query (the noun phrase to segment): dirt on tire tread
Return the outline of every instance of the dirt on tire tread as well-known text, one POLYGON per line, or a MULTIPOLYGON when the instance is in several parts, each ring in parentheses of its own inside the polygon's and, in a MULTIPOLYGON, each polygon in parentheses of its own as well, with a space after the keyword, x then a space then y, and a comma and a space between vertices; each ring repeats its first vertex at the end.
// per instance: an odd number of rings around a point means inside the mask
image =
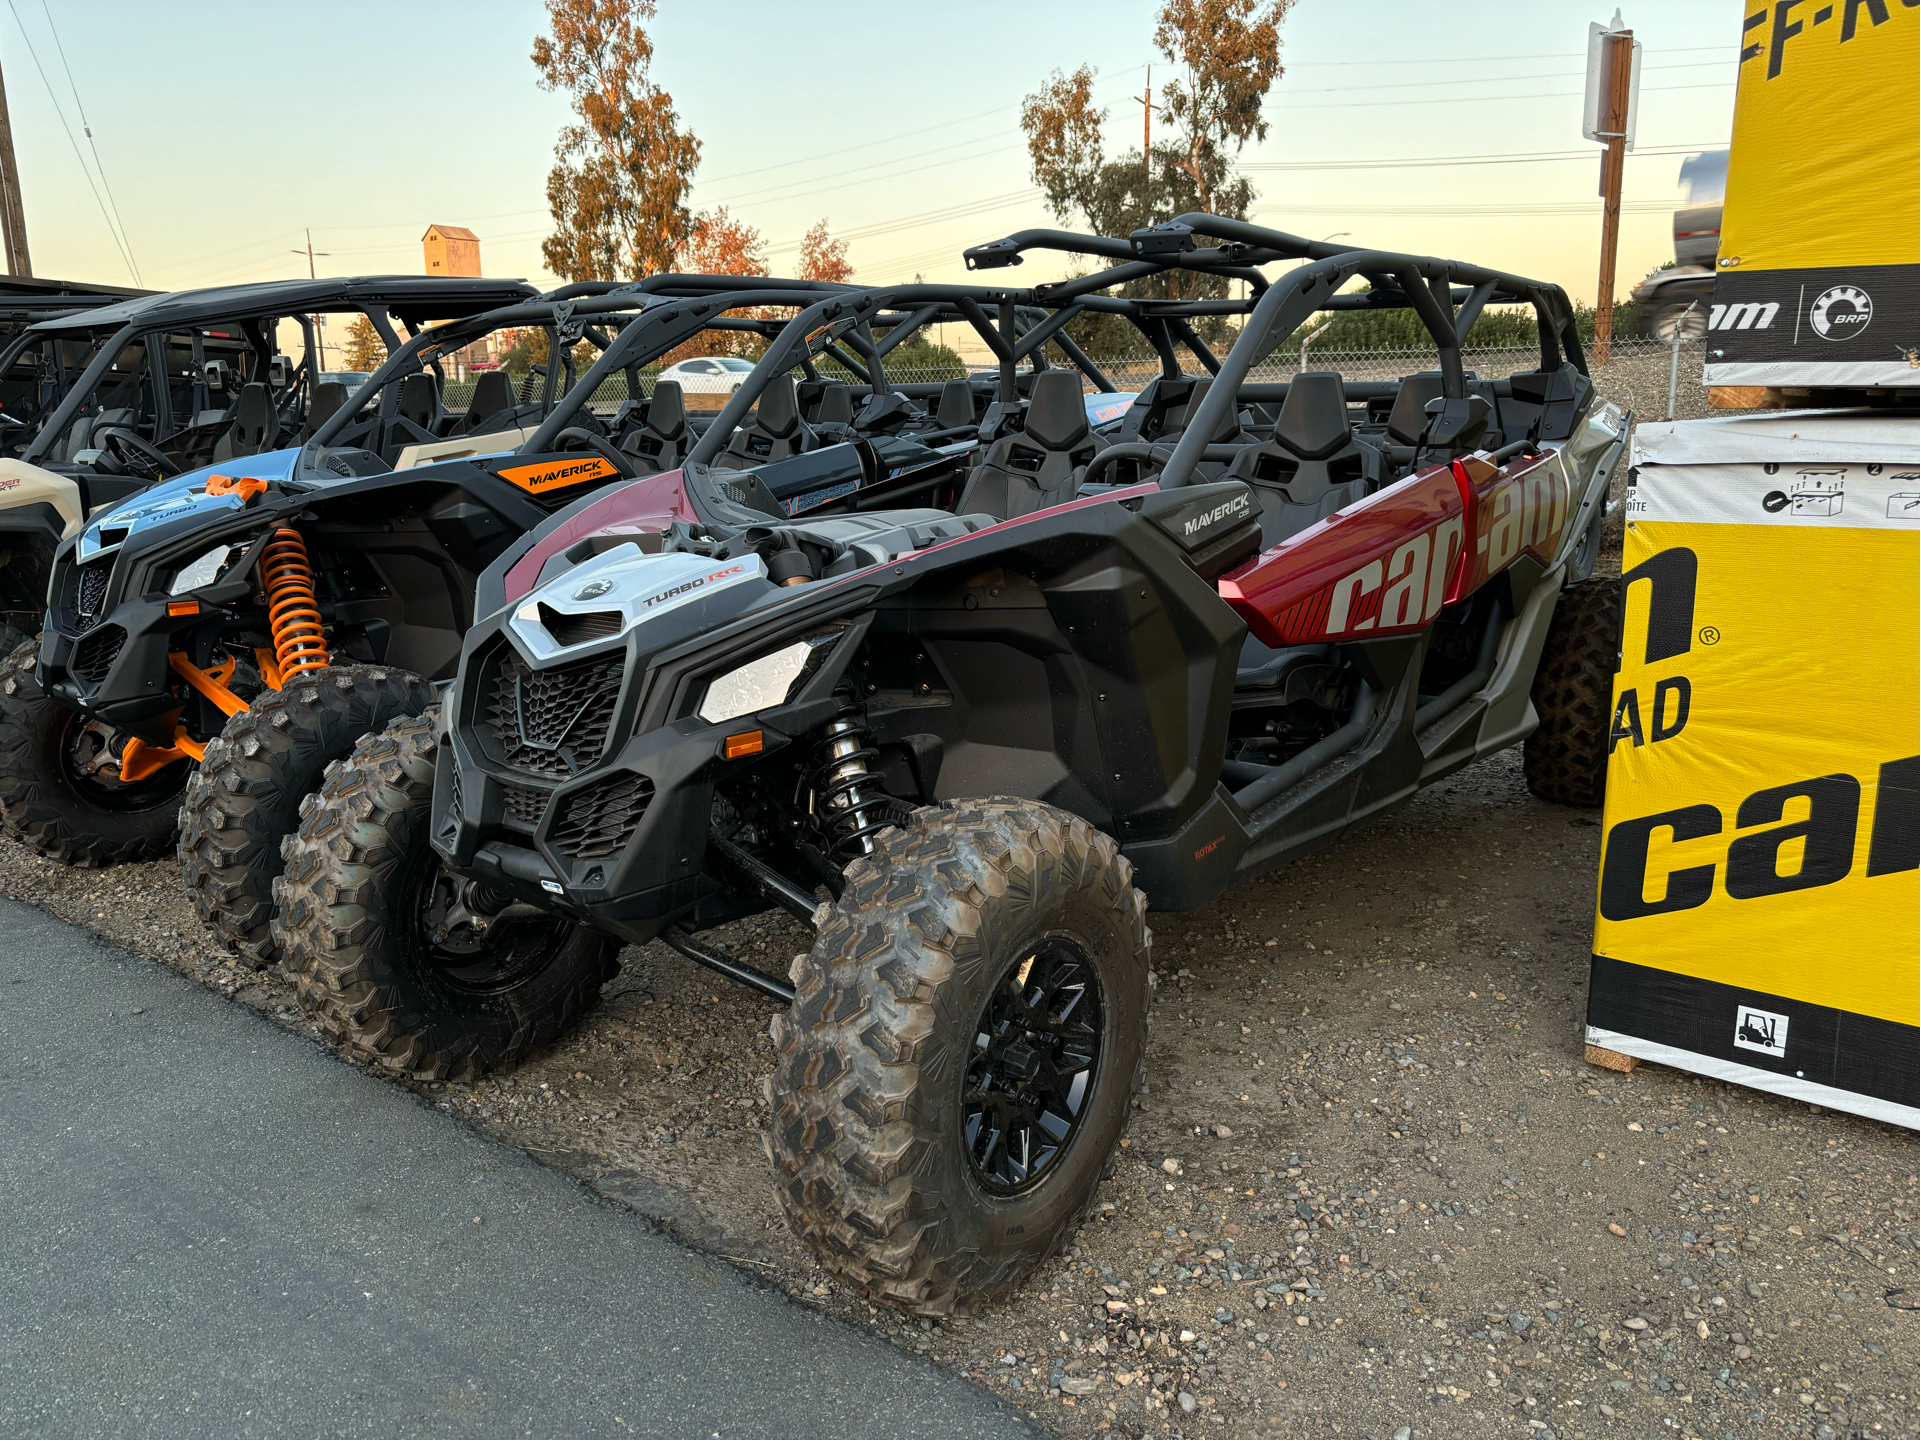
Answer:
POLYGON ((1523 767, 1529 790, 1544 801, 1583 808, 1600 808, 1604 796, 1613 681, 1617 666, 1623 611, 1622 585, 1618 578, 1593 579, 1566 588, 1559 598, 1543 648, 1531 695, 1540 723, 1524 744, 1523 767))
POLYGON ((347 759, 330 768, 322 789, 303 800, 301 827, 285 842, 285 871, 274 883, 276 940, 300 998, 321 1034, 350 1058, 406 1078, 427 1081, 466 1081, 556 1038, 599 1002, 601 987, 619 971, 612 949, 603 951, 604 965, 582 969, 560 1006, 514 1034, 503 1056, 478 1057, 471 1047, 432 1049, 396 1025, 392 1006, 371 974, 366 942, 389 924, 383 902, 404 857, 392 843, 395 830, 431 802, 438 716, 433 712, 394 721, 382 732, 364 738, 347 759))
POLYGON ((127 837, 116 840, 103 837, 85 839, 75 836, 61 811, 44 803, 37 794, 32 757, 41 739, 23 711, 37 705, 54 705, 40 691, 36 678, 38 642, 20 645, 0 659, 0 817, 7 835, 49 858, 77 868, 100 868, 158 859, 174 844, 174 829, 170 826, 165 834, 127 837))
POLYGON ((272 883, 282 870, 283 841, 296 829, 298 800, 289 807, 287 789, 311 793, 341 756, 312 753, 338 750, 402 714, 420 715, 432 704, 431 690, 412 672, 381 666, 353 665, 330 668, 260 695, 208 742, 203 760, 185 789, 180 812, 178 854, 188 894, 201 921, 245 963, 257 970, 272 965, 279 955, 272 934, 272 883))
MULTIPOLYGON (((958 968, 980 963, 967 915, 990 897, 1040 903, 1051 887, 1089 879, 1105 887, 1110 905, 1125 913, 1145 963, 1151 943, 1144 898, 1113 841, 1077 816, 1036 803, 998 796, 915 812, 914 824, 878 834, 874 852, 848 867, 846 889, 819 920, 817 944, 793 963, 796 1003, 769 1025, 778 1053, 775 1072, 762 1083, 771 1116, 763 1141, 776 1172, 776 1193, 791 1226, 833 1272, 877 1302, 924 1315, 964 1314, 1002 1298, 1072 1236, 1095 1195, 1093 1187, 1072 1222, 1057 1229, 1045 1254, 1005 1258, 940 1256, 929 1242, 941 1223, 940 1198, 915 1186, 923 1147, 910 1107, 914 1074, 937 1044, 932 990, 958 968), (1017 819, 1052 831, 1046 850, 1026 846, 1017 819), (1062 862, 1057 878, 1042 874, 1049 856, 1062 862)), ((1145 1077, 1139 1064, 1129 1082, 1127 1114, 1145 1077)))

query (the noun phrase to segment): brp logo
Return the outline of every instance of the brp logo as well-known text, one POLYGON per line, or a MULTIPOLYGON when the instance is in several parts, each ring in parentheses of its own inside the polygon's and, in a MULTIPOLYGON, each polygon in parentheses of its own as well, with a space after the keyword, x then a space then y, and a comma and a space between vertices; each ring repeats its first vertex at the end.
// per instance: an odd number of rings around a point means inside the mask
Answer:
POLYGON ((602 578, 588 583, 577 590, 573 596, 573 600, 582 602, 592 600, 607 594, 614 588, 614 581, 602 578))
POLYGON ((1846 340, 1865 329, 1872 319, 1873 305, 1871 298, 1865 291, 1851 285, 1838 285, 1830 288, 1817 296, 1809 310, 1809 324, 1819 337, 1832 341, 1846 340))

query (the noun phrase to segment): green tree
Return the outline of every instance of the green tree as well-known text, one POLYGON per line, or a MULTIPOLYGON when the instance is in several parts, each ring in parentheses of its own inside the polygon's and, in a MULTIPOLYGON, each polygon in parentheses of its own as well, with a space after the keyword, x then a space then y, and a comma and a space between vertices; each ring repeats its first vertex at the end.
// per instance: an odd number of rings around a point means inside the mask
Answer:
POLYGON ((701 154, 698 139, 682 129, 670 95, 649 78, 654 48, 642 25, 656 14, 655 0, 546 0, 551 35, 536 37, 531 55, 542 89, 566 94, 578 120, 561 130, 546 190, 555 230, 541 248, 551 271, 569 280, 637 278, 669 269, 691 226, 686 195, 701 154))
MULTIPOLYGON (((1166 0, 1158 18, 1153 42, 1182 73, 1162 88, 1158 115, 1162 137, 1147 150, 1137 147, 1109 159, 1102 135, 1109 112, 1093 100, 1096 71, 1085 64, 1069 75, 1056 70, 1023 104, 1021 122, 1029 147, 1031 174, 1057 219, 1115 237, 1192 210, 1245 219, 1256 194, 1250 181, 1234 172, 1243 145, 1268 133, 1260 103, 1281 75, 1279 28, 1293 0, 1166 0)), ((1207 298, 1227 295, 1227 281, 1170 270, 1123 287, 1122 294, 1142 298, 1207 298)), ((1086 316, 1071 325, 1069 336, 1096 355, 1138 351, 1142 342, 1133 328, 1111 317, 1086 316)), ((1210 340, 1224 339, 1230 328, 1222 318, 1196 327, 1210 340)))
MULTIPOLYGON (((1021 123, 1028 140, 1032 175, 1057 219, 1072 225, 1077 216, 1098 233, 1116 236, 1194 209, 1242 219, 1255 196, 1251 183, 1233 173, 1235 159, 1247 141, 1266 136, 1260 103, 1281 73, 1278 29, 1293 0, 1168 0, 1159 16, 1154 40, 1164 57, 1182 67, 1184 75, 1162 87, 1159 117, 1164 137, 1147 152, 1137 147, 1112 160, 1106 156, 1102 132, 1109 112, 1092 100, 1096 70, 1084 65, 1068 76, 1056 70, 1042 88, 1024 99, 1021 123)), ((1176 295, 1194 279, 1173 272, 1154 279, 1164 293, 1176 295)))
POLYGON ((371 372, 386 360, 388 353, 387 347, 366 315, 357 315, 348 323, 343 351, 343 367, 350 371, 371 372))

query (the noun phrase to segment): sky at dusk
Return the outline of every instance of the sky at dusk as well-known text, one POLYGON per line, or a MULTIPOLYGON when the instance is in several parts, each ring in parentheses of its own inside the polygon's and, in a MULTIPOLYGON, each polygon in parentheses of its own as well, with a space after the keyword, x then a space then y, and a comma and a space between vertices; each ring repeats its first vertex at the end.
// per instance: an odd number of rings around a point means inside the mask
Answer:
MULTIPOLYGON (((116 211, 144 285, 167 289, 304 274, 309 227, 321 274, 420 272, 420 233, 435 221, 476 231, 488 274, 550 282, 539 255, 548 224, 543 191, 565 102, 538 90, 528 52, 545 19, 539 0, 265 6, 204 0, 12 0, 0 19, 0 45, 36 274, 109 283, 133 282, 106 215, 116 211)), ((1056 68, 1095 65, 1112 155, 1139 143, 1148 64, 1157 87, 1172 75, 1152 50, 1154 0, 988 6, 661 0, 654 74, 705 148, 692 199, 697 209, 723 204, 763 233, 777 274, 816 219, 850 240, 857 280, 962 279, 961 248, 1052 219, 1029 178, 1018 106, 1056 68)), ((1254 220, 1314 238, 1346 231, 1368 246, 1450 255, 1554 280, 1585 301, 1594 295, 1599 225, 1598 148, 1579 136, 1587 24, 1613 11, 1565 1, 1297 0, 1282 29, 1285 73, 1268 98, 1269 134, 1240 157, 1259 191, 1254 220)), ((1644 46, 1637 147, 1627 164, 1620 267, 1624 288, 1671 253, 1669 227, 1683 154, 1727 142, 1742 7, 1721 0, 1622 8, 1644 46)), ((1050 278, 1045 261, 1022 270, 1024 284, 1050 278)))

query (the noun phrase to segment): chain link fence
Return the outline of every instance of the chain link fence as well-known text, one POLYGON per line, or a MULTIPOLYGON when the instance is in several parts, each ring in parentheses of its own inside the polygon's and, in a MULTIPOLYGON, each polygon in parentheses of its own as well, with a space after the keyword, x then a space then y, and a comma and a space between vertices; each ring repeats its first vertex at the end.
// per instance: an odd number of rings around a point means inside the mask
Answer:
MULTIPOLYGON (((1674 379, 1674 417, 1699 418, 1709 413, 1707 392, 1701 381, 1705 341, 1697 337, 1678 344, 1646 337, 1614 340, 1608 364, 1590 367, 1597 387, 1605 397, 1636 413, 1640 420, 1663 419, 1668 413, 1670 371, 1674 379)), ((1277 352, 1250 372, 1250 380, 1269 383, 1289 381, 1302 371, 1335 371, 1352 381, 1391 381, 1438 366, 1437 353, 1431 349, 1333 350, 1307 346, 1304 360, 1298 352, 1277 352)), ((1481 379, 1495 379, 1535 367, 1539 349, 1529 346, 1468 349, 1462 353, 1464 367, 1481 379)), ((1095 358, 1103 373, 1121 390, 1138 390, 1160 372, 1160 360, 1150 355, 1095 358)), ((609 376, 588 402, 596 414, 610 415, 631 395, 626 375, 609 376)), ((888 369, 888 380, 900 384, 936 384, 956 377, 951 367, 888 369)), ((473 396, 474 380, 449 382, 443 400, 449 409, 463 411, 473 396)), ((697 409, 718 409, 727 398, 724 392, 692 392, 686 399, 697 409)), ((516 380, 523 394, 538 395, 539 376, 516 380)), ((651 395, 655 374, 640 375, 640 394, 651 395)), ((991 365, 971 365, 969 374, 995 374, 991 365)))

